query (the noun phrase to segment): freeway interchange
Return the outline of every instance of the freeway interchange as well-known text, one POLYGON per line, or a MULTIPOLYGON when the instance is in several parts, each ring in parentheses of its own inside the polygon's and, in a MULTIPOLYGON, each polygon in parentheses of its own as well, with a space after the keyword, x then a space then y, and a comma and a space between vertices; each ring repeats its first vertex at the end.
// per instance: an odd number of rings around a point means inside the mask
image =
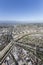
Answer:
MULTIPOLYGON (((0 52, 0 64, 2 64, 5 59, 12 49, 14 45, 18 46, 17 45, 25 49, 26 50, 31 51, 35 56, 36 57, 37 57, 35 51, 36 53, 36 47, 33 47, 29 45, 25 44, 25 46, 22 42, 22 44, 17 42, 19 41, 17 40, 19 40, 24 37, 28 35, 31 35, 33 33, 29 34, 31 33, 23 33, 25 34, 20 34, 13 36, 13 40, 11 40, 11 42, 1 51, 0 52)), ((41 59, 39 58, 38 58, 39 60, 41 59)), ((36 34, 36 33, 35 32, 35 34, 36 34)))

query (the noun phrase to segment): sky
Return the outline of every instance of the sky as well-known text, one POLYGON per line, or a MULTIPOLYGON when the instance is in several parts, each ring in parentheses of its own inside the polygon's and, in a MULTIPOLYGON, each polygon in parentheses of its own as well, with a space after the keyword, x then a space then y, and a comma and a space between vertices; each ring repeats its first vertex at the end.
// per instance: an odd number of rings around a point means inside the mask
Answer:
POLYGON ((43 22, 43 0, 0 0, 0 21, 14 21, 25 22, 23 23, 28 22, 43 22))

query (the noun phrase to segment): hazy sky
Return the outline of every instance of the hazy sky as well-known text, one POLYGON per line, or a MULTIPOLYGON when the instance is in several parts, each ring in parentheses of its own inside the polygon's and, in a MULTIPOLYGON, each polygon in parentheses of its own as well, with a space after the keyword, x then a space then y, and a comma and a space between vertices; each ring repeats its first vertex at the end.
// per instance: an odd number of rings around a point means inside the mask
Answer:
POLYGON ((20 21, 32 21, 30 22, 37 21, 43 21, 43 0, 0 0, 0 20, 3 20, 1 21, 6 20, 20 21))

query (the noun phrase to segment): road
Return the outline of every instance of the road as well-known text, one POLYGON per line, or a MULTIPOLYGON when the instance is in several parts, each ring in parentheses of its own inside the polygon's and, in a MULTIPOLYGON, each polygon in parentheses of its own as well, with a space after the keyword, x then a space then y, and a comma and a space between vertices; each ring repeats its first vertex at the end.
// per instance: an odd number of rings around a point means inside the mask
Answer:
POLYGON ((30 49, 33 53, 33 49, 35 52, 36 48, 36 47, 33 48, 32 46, 21 44, 16 42, 25 36, 28 35, 33 34, 31 33, 23 33, 25 34, 21 33, 23 34, 19 34, 15 36, 13 36, 13 40, 1 51, 0 52, 0 65, 7 56, 11 50, 12 46, 14 45, 18 45, 24 48, 25 47, 26 49, 30 49))

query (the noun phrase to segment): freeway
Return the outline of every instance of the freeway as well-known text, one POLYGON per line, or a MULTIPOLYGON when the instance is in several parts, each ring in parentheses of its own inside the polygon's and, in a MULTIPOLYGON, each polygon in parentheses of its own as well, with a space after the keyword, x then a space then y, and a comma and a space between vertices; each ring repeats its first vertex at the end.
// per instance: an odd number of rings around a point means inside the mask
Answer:
POLYGON ((18 46, 26 50, 31 52, 30 56, 31 54, 32 58, 31 56, 31 60, 34 64, 36 58, 37 59, 39 59, 37 60, 41 62, 41 60, 38 56, 37 58, 36 50, 36 47, 34 47, 27 45, 22 44, 18 43, 16 43, 16 46, 18 46), (35 57, 35 58, 34 59, 34 57, 35 57))
POLYGON ((10 52, 13 45, 17 45, 23 47, 24 49, 24 46, 26 50, 27 49, 31 51, 32 52, 36 50, 35 46, 34 48, 28 45, 25 45, 17 43, 17 41, 24 37, 24 36, 32 34, 33 33, 23 33, 25 34, 20 34, 15 36, 15 39, 13 35, 13 40, 11 40, 11 42, 1 51, 0 52, 0 64, 1 64, 10 52))
POLYGON ((0 65, 2 63, 11 50, 13 45, 12 41, 1 51, 0 52, 0 65))
POLYGON ((11 50, 12 46, 15 45, 15 42, 26 35, 28 34, 21 34, 17 35, 17 36, 14 40, 10 40, 12 41, 1 51, 0 52, 0 65, 4 60, 6 56, 7 58, 7 56, 11 50))

